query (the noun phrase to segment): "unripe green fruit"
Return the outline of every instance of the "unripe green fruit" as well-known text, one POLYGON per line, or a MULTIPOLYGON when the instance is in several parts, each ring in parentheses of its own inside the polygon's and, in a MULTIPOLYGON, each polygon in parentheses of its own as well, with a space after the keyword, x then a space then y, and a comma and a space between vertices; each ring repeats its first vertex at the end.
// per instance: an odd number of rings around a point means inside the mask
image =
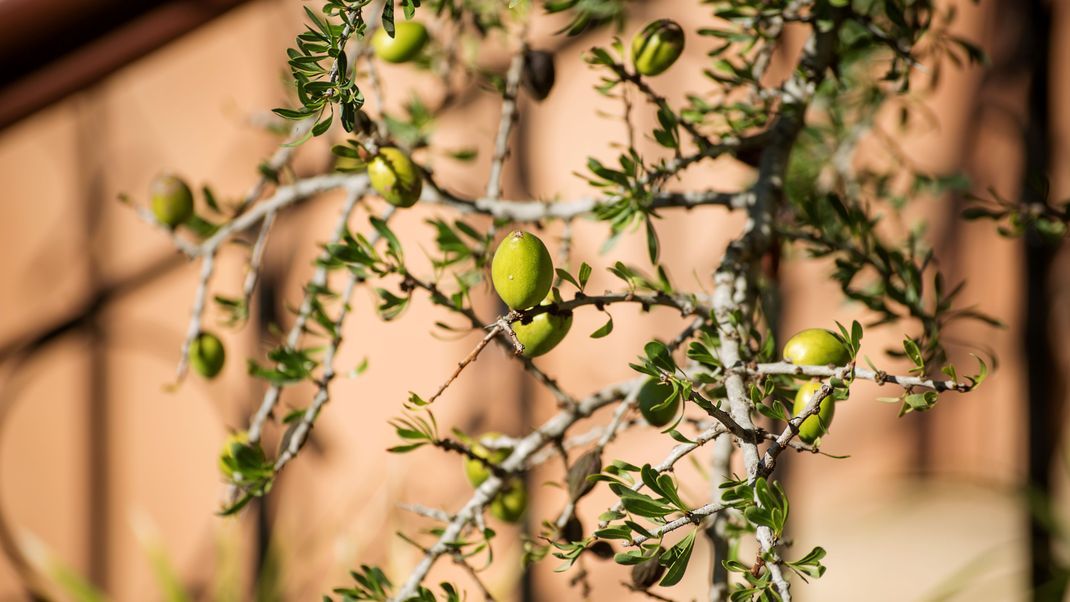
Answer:
POLYGON ((395 22, 395 35, 391 38, 384 28, 378 28, 372 38, 372 46, 377 57, 384 61, 392 63, 402 63, 411 60, 417 56, 423 48, 428 40, 428 32, 422 23, 415 21, 395 22))
POLYGON ((186 222, 193 214, 194 206, 192 192, 186 183, 176 176, 167 174, 156 177, 150 185, 151 209, 156 220, 162 224, 172 229, 186 222))
MULTIPOLYGON (((812 444, 827 432, 835 413, 835 401, 831 395, 821 401, 818 413, 810 416, 803 421, 799 427, 798 438, 808 444, 812 444)), ((793 416, 797 416, 804 410, 815 393, 822 387, 822 383, 818 381, 809 381, 801 386, 796 395, 793 407, 793 416)))
MULTIPOLYGON (((531 358, 538 357, 550 351, 564 339, 571 327, 573 319, 571 312, 565 314, 557 315, 546 312, 534 316, 529 323, 525 324, 519 321, 511 325, 519 341, 524 347, 523 356, 531 358)), ((540 305, 548 305, 553 304, 555 300, 551 291, 540 305)))
POLYGON ((489 508, 492 515, 500 520, 511 523, 518 522, 523 515, 527 504, 527 492, 523 481, 516 479, 506 486, 492 501, 489 508))
POLYGON ((550 290, 554 273, 553 262, 547 249, 540 239, 531 233, 520 231, 513 231, 501 242, 496 250, 492 263, 492 279, 495 290, 509 308, 519 310, 530 308, 541 302, 550 290))
POLYGON ((213 334, 206 332, 201 332, 195 337, 190 346, 189 353, 189 361, 195 371, 203 377, 210 379, 218 375, 225 363, 225 349, 220 339, 213 334))
POLYGON ((665 426, 675 420, 681 405, 679 397, 670 404, 661 406, 673 393, 673 386, 651 378, 640 389, 637 400, 639 409, 645 420, 650 424, 657 427, 665 426))
POLYGON ((371 185, 388 203, 398 207, 410 207, 418 201, 422 190, 422 178, 416 166, 405 153, 395 147, 382 147, 368 165, 368 173, 371 185))
POLYGON ((841 340, 829 330, 815 328, 801 331, 789 339, 784 345, 783 354, 784 359, 796 365, 827 365, 831 364, 839 366, 846 365, 851 359, 848 351, 841 340))
POLYGON ((649 24, 632 39, 632 59, 635 70, 644 76, 652 76, 660 74, 665 71, 678 59, 684 48, 684 33, 681 27, 674 21, 667 19, 660 19, 649 24))
POLYGON ((229 479, 233 476, 233 470, 228 464, 228 460, 234 458, 236 453, 238 453, 242 447, 248 443, 248 432, 240 431, 228 435, 223 446, 223 451, 219 458, 219 467, 222 474, 229 479))
MULTIPOLYGON (((492 473, 486 465, 475 459, 466 457, 464 464, 464 469, 466 476, 473 487, 479 487, 492 473)), ((499 464, 509 457, 512 451, 510 448, 502 448, 488 449, 477 441, 471 445, 471 450, 476 456, 486 459, 492 463, 499 464)), ((487 433, 479 438, 492 440, 500 438, 502 435, 498 433, 487 433)))

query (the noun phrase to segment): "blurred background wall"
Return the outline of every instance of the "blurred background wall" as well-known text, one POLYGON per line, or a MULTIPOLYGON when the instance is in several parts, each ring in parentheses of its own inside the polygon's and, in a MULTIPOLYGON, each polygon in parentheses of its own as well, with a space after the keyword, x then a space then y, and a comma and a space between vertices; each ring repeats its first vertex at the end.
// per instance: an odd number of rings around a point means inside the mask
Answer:
MULTIPOLYGON (((25 600, 33 580, 62 600, 83 579, 116 600, 164 600, 177 587, 203 600, 317 599, 362 562, 374 562, 401 577, 419 555, 391 533, 430 526, 395 507, 399 500, 456 508, 468 490, 457 457, 423 452, 399 457, 384 453, 395 437, 387 423, 410 391, 432 391, 476 340, 434 338, 430 325, 445 316, 420 299, 399 322, 385 326, 374 317, 372 296, 357 297, 339 363, 343 372, 368 357, 368 373, 339 380, 307 450, 287 469, 269 498, 233 520, 214 516, 222 492, 215 459, 227 431, 242 427, 263 386, 245 376, 244 357, 261 357, 274 339, 267 324, 286 324, 342 199, 330 195, 296 206, 281 218, 268 251, 260 294, 247 328, 225 334, 230 358, 222 378, 209 384, 191 378, 176 393, 163 390, 171 381, 196 281, 196 269, 116 199, 121 192, 143 201, 152 176, 169 169, 228 198, 242 195, 256 178, 256 166, 276 145, 267 108, 287 105, 285 50, 301 27, 302 10, 295 1, 116 3, 92 30, 80 2, 0 0, 0 28, 23 37, 0 36, 6 76, 0 94, 0 487, 6 556, 0 558, 0 600, 25 600), (27 59, 50 36, 70 49, 27 59), (34 21, 24 9, 34 3, 52 18, 34 21)), ((952 359, 966 367, 977 348, 999 355, 998 372, 980 391, 964 397, 946 396, 934 412, 898 418, 875 386, 857 385, 824 449, 851 459, 792 456, 781 470, 792 493, 792 538, 800 551, 819 543, 829 549, 827 575, 798 594, 802 600, 1023 600, 1055 562, 1036 552, 1052 544, 1067 567, 1066 532, 1049 533, 1029 512, 1043 500, 1065 521, 1070 452, 1055 440, 1065 429, 1065 377, 1070 359, 1070 279, 1065 254, 998 237, 991 224, 956 221, 962 198, 919 199, 910 214, 929 219, 927 234, 951 280, 968 279, 965 297, 1008 325, 1003 331, 970 324, 953 330, 952 359)), ((954 28, 991 54, 988 67, 945 70, 936 91, 924 99, 930 118, 907 133, 891 130, 909 159, 942 174, 965 169, 979 191, 990 185, 1008 198, 1022 198, 1029 173, 1048 173, 1055 199, 1070 197, 1070 2, 962 1, 954 28)), ((575 58, 580 50, 610 41, 605 29, 571 41, 551 36, 561 23, 540 16, 532 40, 558 49, 558 85, 545 103, 520 102, 521 121, 506 174, 506 197, 565 198, 590 192, 572 172, 589 156, 610 157, 625 133, 619 121, 594 117, 597 110, 618 111, 591 90, 598 77, 575 58)), ((439 404, 438 420, 472 432, 496 430, 515 435, 553 413, 554 405, 496 348, 463 375, 439 404)), ((676 328, 678 317, 619 310, 610 340, 573 336, 539 363, 577 396, 629 375, 627 365, 651 335, 676 328)), ((472 166, 427 156, 450 188, 473 195, 482 189, 498 117, 498 98, 473 85, 438 122, 434 142, 445 148, 478 145, 484 152, 472 166)), ((661 227, 665 261, 679 278, 711 272, 740 219, 713 209, 705 214, 667 216, 661 227)), ((790 260, 783 266, 784 332, 862 317, 858 307, 838 303, 829 265, 790 260)), ((547 561, 525 577, 515 532, 503 528, 489 584, 504 599, 554 600, 578 598, 547 561)), ((693 28, 710 12, 696 1, 637 2, 627 33, 654 16, 673 16, 693 28)), ((670 98, 681 99, 706 59, 702 40, 689 44, 682 65, 656 82, 670 98)), ((680 188, 743 186, 748 169, 726 158, 710 169, 689 171, 680 188)), ((611 450, 625 460, 661 457, 672 444, 664 438, 630 431, 611 450)), ((578 223, 573 261, 602 266, 603 225, 578 223)), ((398 218, 396 229, 414 250, 432 239, 423 219, 444 211, 421 207, 398 218)), ((629 598, 620 569, 591 564, 595 599, 629 598)), ((245 248, 225 252, 213 292, 240 291, 245 248)), ((323 170, 330 162, 328 139, 303 146, 294 167, 299 175, 323 170)), ((882 351, 905 333, 894 327, 867 332, 862 351, 890 369, 882 351)), ((565 497, 558 489, 540 488, 530 513, 532 525, 556 512, 565 497)), ((673 596, 701 597, 707 551, 700 546, 690 574, 673 596)), ((614 258, 639 263, 645 253, 640 239, 628 238, 614 258)), ((431 83, 400 68, 387 74, 432 97, 431 83)), ((304 406, 312 392, 298 387, 284 394, 284 406, 304 406)), ((583 504, 588 524, 609 499, 604 491, 583 504)), ((397 109, 412 93, 397 85, 387 90, 387 106, 397 109)), ((597 315, 577 315, 574 334, 600 327, 597 315)), ((481 61, 504 71, 508 53, 487 51, 481 61)), ((465 577, 442 565, 430 579, 465 577)), ((552 465, 534 475, 536 485, 558 474, 552 465)), ((493 312, 490 292, 483 291, 483 314, 493 312)), ((639 130, 649 130, 653 116, 641 114, 639 130)), ((613 286, 598 275, 591 286, 613 286)))

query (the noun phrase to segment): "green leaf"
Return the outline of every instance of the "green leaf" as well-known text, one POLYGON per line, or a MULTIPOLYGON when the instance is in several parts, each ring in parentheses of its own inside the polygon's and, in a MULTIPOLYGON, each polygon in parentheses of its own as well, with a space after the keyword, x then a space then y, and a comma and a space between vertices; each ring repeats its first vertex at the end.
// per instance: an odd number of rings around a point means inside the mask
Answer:
POLYGON ((644 494, 632 490, 619 484, 611 484, 610 487, 612 491, 620 497, 622 504, 627 511, 647 518, 660 518, 668 515, 674 512, 674 508, 662 502, 660 502, 644 494))
POLYGON ((650 216, 647 216, 645 223, 647 247, 649 258, 652 264, 657 264, 660 251, 660 246, 658 237, 650 216))
POLYGON ((579 288, 582 290, 586 285, 592 273, 592 267, 585 262, 583 262, 580 267, 578 275, 579 281, 579 288))
POLYGON ((377 308, 383 320, 388 321, 395 319, 406 309, 411 297, 409 296, 401 297, 383 288, 375 288, 376 292, 382 300, 377 308))
POLYGON ((658 585, 664 587, 670 587, 680 582, 684 575, 690 560, 694 545, 695 538, 698 530, 696 529, 660 556, 659 561, 664 565, 668 567, 666 573, 658 585))
POLYGON ((971 382, 971 387, 977 387, 985 381, 989 373, 989 370, 986 363, 978 356, 974 354, 970 354, 977 360, 979 367, 978 374, 968 378, 971 382))
POLYGON ((563 281, 569 282, 578 289, 581 289, 580 285, 574 277, 566 270, 562 268, 556 268, 555 270, 559 278, 563 281))
POLYGON ((644 345, 644 353, 648 361, 664 373, 674 374, 678 369, 666 345, 659 341, 655 340, 649 342, 644 345))
POLYGON ((617 527, 609 527, 595 531, 593 535, 600 539, 613 539, 617 540, 630 541, 632 537, 631 531, 627 527, 619 526, 617 527))
POLYGON ((376 217, 372 216, 370 219, 370 223, 383 238, 387 240, 389 250, 388 254, 395 258, 399 265, 404 265, 404 260, 403 251, 400 241, 387 225, 386 222, 376 217))
POLYGON ((606 312, 609 317, 608 321, 601 327, 592 333, 589 337, 597 339, 605 337, 613 331, 613 317, 606 312))
POLYGON ((282 108, 275 108, 271 111, 280 117, 289 120, 302 120, 312 115, 313 111, 306 109, 301 109, 297 110, 282 108))
POLYGON ((917 369, 924 369, 924 360, 920 349, 916 341, 909 337, 904 340, 903 345, 907 356, 913 361, 917 369))
POLYGON ((456 160, 464 162, 469 162, 475 159, 478 155, 478 149, 474 148, 463 148, 447 152, 449 156, 456 160))

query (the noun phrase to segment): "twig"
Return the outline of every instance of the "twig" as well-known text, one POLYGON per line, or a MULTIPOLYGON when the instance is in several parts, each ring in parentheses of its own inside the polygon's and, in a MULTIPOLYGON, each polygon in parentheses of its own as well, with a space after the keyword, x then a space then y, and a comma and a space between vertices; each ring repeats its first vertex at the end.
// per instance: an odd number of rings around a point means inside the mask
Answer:
MULTIPOLYGON (((766 476, 772 473, 777 457, 794 437, 798 434, 798 430, 804 420, 818 412, 823 401, 833 393, 833 388, 827 380, 820 388, 811 395, 804 408, 788 421, 783 431, 766 450, 758 468, 759 476, 766 476)), ((849 372, 849 368, 845 367, 833 378, 842 378, 849 372)))
MULTIPOLYGON (((554 379, 535 366, 531 359, 519 354, 518 349, 522 351, 523 347, 516 339, 515 334, 511 328, 506 328, 509 337, 495 337, 494 339, 504 349, 508 350, 513 357, 522 364, 525 370, 534 376, 536 380, 548 388, 558 401, 560 407, 574 406, 577 402, 574 398, 562 389, 554 379)), ((410 284, 428 292, 433 303, 463 316, 468 319, 473 329, 482 329, 484 325, 472 309, 467 307, 456 307, 438 288, 434 282, 426 281, 406 273, 406 278, 410 284)), ((503 321, 505 317, 499 317, 495 322, 503 321)))
POLYGON ((488 331, 471 352, 460 361, 455 369, 450 376, 436 391, 431 397, 427 399, 427 403, 432 403, 440 397, 445 391, 457 378, 465 368, 475 360, 490 341, 501 333, 501 326, 495 323, 488 331))
MULTIPOLYGON (((361 280, 355 272, 350 272, 341 296, 339 314, 333 322, 334 335, 326 349, 323 361, 323 372, 318 382, 318 389, 311 402, 298 423, 293 427, 285 449, 281 451, 274 465, 274 470, 277 474, 286 464, 294 458, 307 440, 315 421, 323 407, 329 400, 329 386, 336 375, 334 360, 342 341, 342 328, 350 307, 349 303, 354 291, 361 280)), ((389 220, 395 211, 395 207, 388 207, 380 217, 384 222, 389 220)), ((369 239, 369 243, 374 245, 378 238, 378 231, 369 239)), ((307 301, 312 297, 306 297, 307 301)))
POLYGON ((495 201, 501 196, 501 181, 504 164, 509 152, 508 142, 513 127, 517 120, 517 95, 524 64, 524 56, 528 45, 524 42, 514 55, 506 75, 499 127, 495 142, 495 149, 492 158, 485 196, 488 200, 495 201))
POLYGON ((941 392, 945 391, 968 392, 975 386, 970 383, 951 380, 938 380, 921 377, 889 374, 879 370, 875 371, 856 367, 851 371, 844 372, 842 368, 826 366, 804 366, 796 365, 786 362, 755 364, 739 368, 742 372, 753 375, 762 374, 780 374, 817 377, 828 377, 842 375, 857 379, 873 381, 882 386, 890 383, 905 388, 921 387, 941 392))
MULTIPOLYGON (((304 298, 286 338, 285 344, 288 349, 296 348, 313 307, 316 291, 322 288, 327 282, 328 270, 327 266, 322 264, 317 267, 309 284, 306 288, 304 298)), ((254 444, 260 441, 262 426, 277 405, 282 385, 272 385, 266 392, 261 404, 250 423, 248 431, 249 442, 254 444)), ((364 193, 364 189, 351 189, 330 238, 330 242, 334 243, 342 238, 351 213, 364 193)), ((330 258, 324 250, 320 257, 325 260, 330 258)), ((264 205, 260 204, 252 210, 254 211, 264 205)))
MULTIPOLYGON (((669 105, 667 100, 650 87, 638 73, 631 72, 622 64, 614 62, 608 65, 621 81, 626 81, 631 83, 647 97, 650 102, 659 108, 673 114, 677 114, 669 105)), ((688 120, 684 119, 678 122, 689 134, 700 151, 716 146, 688 120)))
POLYGON ((252 248, 243 287, 243 307, 247 313, 250 306, 255 289, 258 282, 264 253, 269 235, 278 212, 271 212, 265 216, 256 240, 252 248))
POLYGON ((177 387, 182 381, 188 371, 189 361, 189 351, 194 340, 200 333, 202 328, 201 324, 207 298, 207 292, 210 280, 214 271, 216 253, 214 248, 209 252, 203 255, 198 284, 191 310, 191 317, 187 328, 187 332, 181 347, 179 362, 176 369, 176 380, 173 386, 177 387))
POLYGON ((656 529, 650 530, 651 538, 644 535, 639 535, 632 538, 630 542, 631 546, 638 546, 647 541, 659 538, 668 533, 690 524, 700 524, 706 517, 717 513, 724 509, 724 505, 719 502, 714 502, 688 512, 679 518, 669 522, 661 526, 656 529))
MULTIPOLYGON (((487 198, 472 200, 462 199, 428 185, 421 200, 449 205, 462 213, 480 213, 504 220, 520 223, 537 222, 550 219, 568 220, 589 215, 611 200, 588 197, 564 201, 510 200, 498 200, 487 198)), ((715 206, 737 209, 745 208, 750 202, 750 192, 693 191, 689 192, 660 192, 653 195, 651 208, 692 208, 706 206, 715 206)))
POLYGON ((599 308, 610 305, 622 303, 637 303, 645 307, 662 306, 675 308, 684 316, 708 316, 710 308, 702 304, 691 295, 657 293, 643 293, 628 291, 626 292, 610 292, 600 295, 587 295, 579 292, 570 300, 535 306, 521 311, 514 312, 505 318, 510 322, 525 320, 543 313, 554 313, 567 312, 580 307, 593 305, 599 308))
MULTIPOLYGON (((723 425, 718 424, 709 428, 694 438, 692 443, 682 443, 674 447, 662 462, 652 467, 656 474, 672 470, 676 463, 694 451, 707 443, 716 439, 727 432, 723 425)), ((619 502, 610 508, 610 512, 620 512, 623 508, 623 504, 619 502)), ((644 486, 641 480, 630 488, 634 491, 640 491, 644 486)), ((609 521, 601 521, 598 528, 604 528, 609 525, 609 521)))
POLYGON ((188 257, 193 258, 198 255, 198 245, 179 235, 177 229, 173 229, 158 221, 150 209, 142 205, 135 203, 125 195, 121 195, 119 200, 129 206, 134 210, 136 216, 144 222, 152 226, 159 228, 168 234, 176 248, 188 257))
POLYGON ((463 555, 459 551, 455 551, 450 554, 455 563, 462 567, 465 570, 482 593, 485 602, 495 602, 495 599, 482 579, 473 567, 467 561, 463 555))
POLYGON ((372 97, 375 102, 379 117, 376 121, 377 134, 384 139, 388 134, 385 116, 385 112, 386 106, 384 92, 382 87, 376 62, 370 59, 372 54, 370 50, 361 54, 368 59, 366 62, 368 70, 369 80, 372 91, 372 97))
POLYGON ((299 180, 290 185, 277 188, 272 196, 262 201, 232 220, 220 226, 213 235, 200 244, 199 255, 213 251, 235 234, 243 231, 257 224, 269 214, 312 196, 343 187, 353 191, 362 192, 368 188, 368 180, 366 174, 353 175, 339 174, 331 174, 299 180))
MULTIPOLYGON (((558 251, 556 261, 556 265, 567 270, 570 264, 573 236, 573 222, 571 219, 563 220, 563 222, 561 234, 559 238, 558 251)), ((556 275, 554 281, 554 286, 560 286, 564 280, 560 275, 556 275)))
POLYGON ((404 510, 429 518, 442 522, 448 522, 452 520, 453 516, 442 510, 417 504, 399 504, 398 507, 404 510))
MULTIPOLYGON (((705 533, 711 544, 711 574, 709 598, 710 602, 725 602, 728 598, 730 587, 729 573, 724 564, 730 550, 730 536, 728 532, 728 516, 724 513, 718 513, 707 527, 705 533)), ((710 498, 716 501, 721 495, 720 484, 731 478, 731 460, 734 449, 731 439, 720 436, 714 444, 710 460, 710 498)))

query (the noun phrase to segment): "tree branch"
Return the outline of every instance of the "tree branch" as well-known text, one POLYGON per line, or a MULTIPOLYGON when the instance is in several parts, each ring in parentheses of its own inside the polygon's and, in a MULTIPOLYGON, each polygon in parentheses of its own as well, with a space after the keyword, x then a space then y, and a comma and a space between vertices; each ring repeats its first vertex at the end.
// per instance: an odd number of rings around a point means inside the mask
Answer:
MULTIPOLYGON (((503 470, 514 471, 522 469, 530 456, 549 443, 559 438, 576 422, 591 415, 594 411, 623 397, 632 388, 641 386, 645 379, 641 378, 603 389, 571 407, 562 410, 530 434, 518 440, 511 455, 500 465, 503 470)), ((452 549, 451 544, 459 539, 463 531, 503 487, 504 482, 493 474, 476 489, 474 494, 447 525, 434 545, 430 547, 404 583, 390 599, 394 602, 401 602, 409 599, 415 592, 437 559, 452 549)))
POLYGON ((844 372, 842 368, 823 366, 800 366, 785 362, 774 362, 776 363, 752 364, 737 369, 749 375, 770 374, 779 374, 818 377, 828 377, 842 375, 857 379, 873 381, 882 386, 889 383, 905 388, 921 387, 941 392, 945 391, 968 392, 975 386, 971 383, 951 380, 937 380, 921 377, 896 375, 887 373, 880 370, 872 370, 857 368, 844 372))

